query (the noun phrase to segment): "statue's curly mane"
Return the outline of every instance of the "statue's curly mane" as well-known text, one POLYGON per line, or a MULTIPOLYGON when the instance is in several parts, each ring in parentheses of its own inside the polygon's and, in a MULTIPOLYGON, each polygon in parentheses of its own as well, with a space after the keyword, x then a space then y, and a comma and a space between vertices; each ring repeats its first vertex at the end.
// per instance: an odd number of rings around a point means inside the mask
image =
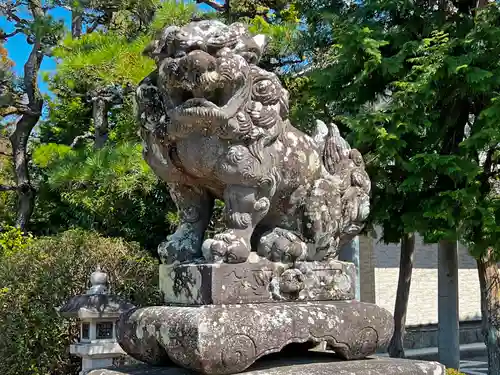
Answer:
POLYGON ((242 109, 230 120, 222 130, 226 134, 231 138, 241 138, 247 141, 251 154, 261 161, 263 148, 271 144, 284 134, 288 120, 289 107, 288 106, 288 93, 282 86, 275 74, 266 71, 256 66, 251 66, 250 73, 248 79, 251 91, 251 95, 249 99, 242 109))

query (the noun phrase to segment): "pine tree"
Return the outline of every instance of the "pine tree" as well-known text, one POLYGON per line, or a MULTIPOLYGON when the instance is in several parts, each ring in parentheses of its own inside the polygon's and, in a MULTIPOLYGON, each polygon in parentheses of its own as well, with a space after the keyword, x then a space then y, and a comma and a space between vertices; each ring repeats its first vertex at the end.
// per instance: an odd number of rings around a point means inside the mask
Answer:
MULTIPOLYGON (((59 47, 53 50, 53 55, 59 60, 55 74, 45 77, 55 98, 49 101, 49 117, 40 126, 39 143, 33 154, 33 160, 40 183, 40 195, 32 227, 35 233, 52 233, 73 226, 97 230, 106 235, 123 237, 129 240, 138 241, 145 247, 153 251, 170 229, 166 217, 166 210, 174 208, 165 186, 157 180, 142 158, 134 111, 133 94, 137 83, 154 69, 153 62, 142 56, 142 52, 154 33, 166 23, 187 23, 196 10, 193 5, 179 6, 173 1, 157 2, 154 8, 155 12, 134 35, 127 26, 128 21, 122 17, 120 24, 107 22, 76 37, 74 33, 68 34, 59 47)), ((135 20, 127 11, 122 13, 135 20)), ((85 21, 85 13, 81 13, 85 21)))
POLYGON ((11 97, 8 108, 3 108, 4 114, 17 115, 16 120, 9 138, 12 148, 12 158, 15 175, 15 186, 9 189, 17 192, 18 200, 16 225, 24 230, 27 226, 34 208, 35 189, 32 183, 28 163, 28 142, 32 131, 41 117, 44 101, 38 87, 38 75, 42 61, 53 46, 57 43, 62 31, 62 24, 46 13, 50 7, 43 4, 41 0, 29 0, 25 2, 15 2, 9 1, 0 3, 0 14, 13 25, 14 31, 7 33, 1 32, 0 40, 5 40, 19 33, 24 34, 27 41, 31 46, 31 51, 24 65, 24 74, 22 78, 22 92, 18 94, 23 96, 21 101, 11 97), (24 19, 26 5, 29 17, 24 19))

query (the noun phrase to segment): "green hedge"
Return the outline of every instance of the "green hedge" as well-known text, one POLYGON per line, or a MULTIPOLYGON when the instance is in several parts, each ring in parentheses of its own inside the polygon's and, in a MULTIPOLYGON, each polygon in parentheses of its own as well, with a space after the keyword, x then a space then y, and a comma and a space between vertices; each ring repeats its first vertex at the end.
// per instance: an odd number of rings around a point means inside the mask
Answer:
POLYGON ((77 326, 74 321, 65 320, 57 314, 56 307, 60 306, 72 296, 83 293, 88 287, 90 273, 99 265, 109 275, 112 291, 128 299, 138 306, 161 303, 158 288, 157 261, 134 245, 118 239, 104 238, 95 233, 75 230, 65 232, 57 236, 30 239, 26 240, 16 239, 16 230, 12 229, 0 234, 0 242, 2 250, 0 254, 0 375, 70 375, 78 373, 80 364, 78 359, 69 356, 69 345, 77 339, 77 326))

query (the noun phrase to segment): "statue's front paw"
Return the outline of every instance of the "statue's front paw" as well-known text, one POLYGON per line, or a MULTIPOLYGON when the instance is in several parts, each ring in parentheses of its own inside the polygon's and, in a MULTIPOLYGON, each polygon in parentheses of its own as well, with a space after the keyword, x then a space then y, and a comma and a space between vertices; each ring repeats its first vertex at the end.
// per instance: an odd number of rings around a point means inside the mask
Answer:
POLYGON ((161 243, 158 248, 158 253, 163 264, 172 264, 178 262, 191 262, 201 257, 199 242, 192 238, 193 234, 185 233, 181 235, 173 233, 175 234, 167 237, 167 240, 161 243))
POLYGON ((221 263, 242 263, 246 261, 250 253, 249 247, 241 237, 237 237, 233 232, 225 232, 220 234, 215 235, 213 239, 206 239, 202 246, 202 251, 205 258, 208 262, 221 263))

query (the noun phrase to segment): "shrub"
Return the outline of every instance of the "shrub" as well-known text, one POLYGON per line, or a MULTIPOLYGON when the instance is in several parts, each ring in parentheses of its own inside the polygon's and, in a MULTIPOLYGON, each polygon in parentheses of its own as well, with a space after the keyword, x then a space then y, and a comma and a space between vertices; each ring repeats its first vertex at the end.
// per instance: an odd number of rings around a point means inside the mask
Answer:
POLYGON ((11 253, 15 253, 23 249, 31 243, 33 238, 30 234, 24 235, 22 230, 19 228, 6 225, 0 225, 1 230, 0 235, 0 256, 5 255, 10 255, 11 253))
POLYGON ((463 373, 458 371, 459 370, 449 368, 447 369, 446 370, 446 375, 467 375, 463 373))
POLYGON ((109 274, 112 292, 120 295, 138 306, 160 303, 160 297, 157 282, 157 261, 139 249, 138 245, 127 243, 120 239, 103 238, 95 233, 72 229, 57 236, 33 239, 29 245, 16 247, 15 251, 8 251, 0 256, 0 371, 1 375, 68 375, 77 374, 79 367, 79 361, 69 356, 69 345, 77 339, 77 323, 63 319, 56 313, 56 307, 60 306, 72 296, 83 293, 89 286, 89 275, 98 265, 109 274))

